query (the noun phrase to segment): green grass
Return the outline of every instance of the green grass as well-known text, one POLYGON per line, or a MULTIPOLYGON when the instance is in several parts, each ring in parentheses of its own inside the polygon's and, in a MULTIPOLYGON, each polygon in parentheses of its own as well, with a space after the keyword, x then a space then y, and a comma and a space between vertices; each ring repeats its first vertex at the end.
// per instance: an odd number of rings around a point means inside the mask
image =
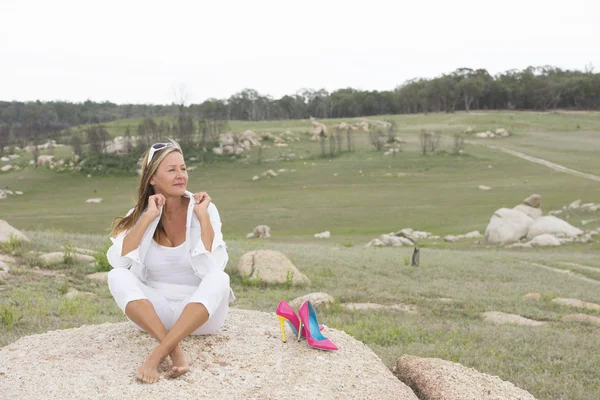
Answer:
MULTIPOLYGON (((515 134, 510 138, 478 142, 504 146, 590 173, 598 173, 596 150, 600 148, 600 113, 557 113, 484 112, 378 117, 369 120, 396 119, 404 144, 396 159, 374 151, 365 134, 355 135, 356 151, 322 159, 319 143, 309 141, 310 121, 230 122, 231 131, 281 132, 287 130, 298 133, 302 140, 282 149, 265 149, 260 166, 255 151, 244 158, 218 163, 187 162, 191 166, 189 190, 209 192, 219 208, 230 255, 229 273, 238 299, 235 306, 272 312, 277 302, 320 290, 335 297, 336 305, 319 311, 320 322, 345 331, 369 345, 389 367, 403 354, 444 358, 502 378, 528 390, 539 399, 595 399, 600 389, 600 365, 598 328, 578 323, 561 322, 564 315, 581 312, 551 303, 553 297, 570 297, 600 304, 598 284, 529 264, 536 263, 558 270, 569 270, 593 280, 600 280, 597 240, 589 244, 573 244, 554 249, 509 250, 465 240, 452 244, 432 240, 422 243, 420 268, 409 267, 411 248, 363 248, 371 238, 408 227, 441 235, 483 231, 495 209, 514 206, 533 193, 541 193, 543 211, 559 208, 577 199, 600 203, 600 184, 567 175, 476 144, 467 144, 465 156, 452 156, 452 135, 472 126, 477 131, 504 127, 515 134), (256 249, 282 250, 312 282, 308 287, 299 288, 284 284, 272 286, 240 276, 232 270, 245 252, 256 249), (495 326, 482 321, 481 312, 502 311, 549 322, 544 327, 495 326), (340 305, 347 302, 402 303, 417 307, 418 314, 385 311, 349 312, 340 305), (417 135, 421 129, 438 129, 444 134, 440 153, 421 157, 417 135), (260 223, 271 226, 271 240, 246 240, 244 236, 260 223), (287 168, 276 178, 251 181, 254 174, 287 168), (528 292, 541 292, 541 302, 525 302, 521 297, 528 292), (319 241, 312 234, 330 230, 333 238, 319 241), (277 161, 279 155, 289 152, 296 154, 296 161, 277 161), (479 184, 493 187, 490 191, 478 191, 479 184), (453 298, 451 303, 440 302, 439 298, 453 298)), ((0 174, 0 187, 24 191, 25 195, 2 200, 2 218, 26 233, 33 241, 27 246, 6 245, 4 250, 21 256, 21 262, 0 285, 0 346, 26 335, 84 324, 124 320, 106 287, 86 281, 85 275, 98 267, 76 262, 43 266, 31 251, 57 251, 62 245, 104 250, 112 218, 124 214, 134 202, 137 177, 98 177, 29 168, 23 171, 0 174), (67 299, 69 288, 94 294, 67 299), (103 197, 102 204, 85 204, 86 198, 103 197), (43 267, 43 276, 34 267, 43 267)), ((582 228, 581 220, 595 218, 599 214, 573 213, 566 220, 582 228)), ((117 121, 106 126, 114 135, 134 121, 117 121)), ((583 311, 599 317, 599 312, 583 311)), ((583 228, 598 227, 597 222, 583 228)))

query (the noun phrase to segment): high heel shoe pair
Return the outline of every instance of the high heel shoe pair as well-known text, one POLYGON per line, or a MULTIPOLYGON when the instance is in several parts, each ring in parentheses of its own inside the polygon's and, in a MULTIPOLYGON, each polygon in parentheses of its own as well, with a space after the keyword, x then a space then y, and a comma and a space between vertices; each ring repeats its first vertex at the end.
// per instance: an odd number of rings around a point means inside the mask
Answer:
POLYGON ((322 350, 338 350, 338 347, 329 339, 323 336, 321 332, 322 328, 318 323, 315 311, 311 301, 305 301, 300 307, 297 315, 289 304, 282 299, 277 307, 276 311, 280 324, 282 340, 285 344, 286 338, 284 330, 284 322, 288 322, 289 326, 297 337, 298 341, 302 338, 306 337, 308 345, 314 348, 322 350))

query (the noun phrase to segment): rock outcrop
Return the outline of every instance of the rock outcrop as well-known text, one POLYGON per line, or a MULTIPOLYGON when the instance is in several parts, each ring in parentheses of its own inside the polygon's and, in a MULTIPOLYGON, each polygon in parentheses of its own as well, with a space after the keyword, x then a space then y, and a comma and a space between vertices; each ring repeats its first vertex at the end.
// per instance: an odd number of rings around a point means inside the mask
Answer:
MULTIPOLYGON (((172 381, 162 377, 155 385, 138 384, 134 377, 137 369, 157 344, 151 336, 136 329, 129 323, 94 325, 24 337, 0 350, 0 391, 5 399, 142 399, 146 400, 174 398, 181 399, 299 399, 308 398, 331 399, 371 399, 418 400, 413 391, 394 376, 367 346, 343 332, 328 328, 322 332, 340 347, 336 352, 322 352, 309 347, 305 340, 282 342, 275 314, 232 308, 224 327, 214 335, 189 337, 182 342, 182 347, 191 362, 191 372, 172 381)), ((160 371, 162 376, 170 365, 168 360, 161 365, 160 371)))

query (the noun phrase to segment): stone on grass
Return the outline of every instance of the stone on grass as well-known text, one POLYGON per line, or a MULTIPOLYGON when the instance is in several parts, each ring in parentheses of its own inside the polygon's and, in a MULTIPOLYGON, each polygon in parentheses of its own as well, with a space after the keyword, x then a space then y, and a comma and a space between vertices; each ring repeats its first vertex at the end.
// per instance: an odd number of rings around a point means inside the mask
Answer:
POLYGON ((89 274, 88 273, 87 278, 95 282, 100 283, 105 283, 106 285, 108 278, 108 272, 97 272, 95 273, 89 274))
POLYGON ((529 319, 518 315, 505 313, 496 311, 492 311, 483 313, 484 319, 487 321, 497 325, 508 324, 512 324, 528 326, 533 326, 537 327, 546 324, 546 322, 529 319))
POLYGON ((527 215, 517 210, 505 208, 499 208, 493 215, 485 231, 485 240, 489 243, 511 243, 516 242, 527 235, 530 227, 534 222, 534 219, 527 215))
POLYGON ((538 194, 532 194, 523 201, 524 204, 530 207, 535 208, 540 208, 541 206, 541 196, 538 194))
POLYGON ((529 244, 533 247, 540 247, 559 246, 562 244, 560 240, 554 236, 550 234, 543 234, 533 238, 528 244, 529 244))
POLYGON ((334 302, 334 298, 326 293, 320 292, 310 293, 303 296, 298 297, 290 301, 289 305, 294 309, 298 309, 304 301, 310 301, 315 308, 317 308, 320 306, 326 306, 329 304, 334 302))
POLYGON ((294 285, 310 284, 310 280, 296 268, 288 258, 283 254, 279 252, 270 250, 257 250, 248 252, 242 256, 238 265, 238 272, 243 275, 255 280, 259 280, 268 283, 285 283, 290 282, 294 285))
POLYGON ((557 237, 564 238, 574 238, 583 234, 583 231, 571 225, 565 221, 554 216, 543 216, 534 221, 529 228, 527 235, 528 240, 543 234, 551 234, 557 237))
POLYGON ((539 208, 535 208, 525 204, 520 204, 516 206, 513 209, 521 212, 525 214, 534 219, 540 218, 541 217, 543 213, 541 209, 539 208))
POLYGON ((593 325, 600 326, 600 318, 595 316, 584 314, 569 314, 571 315, 567 315, 562 318, 563 321, 575 321, 589 324, 593 325))
POLYGON ((528 293, 525 295, 523 297, 524 300, 531 300, 538 301, 541 299, 541 295, 540 293, 532 292, 533 293, 528 293))
POLYGON ((323 231, 325 232, 314 234, 315 239, 316 238, 323 239, 327 239, 331 237, 331 235, 330 231, 323 231))
POLYGON ((581 300, 577 299, 569 298, 556 298, 551 301, 557 304, 564 305, 569 307, 578 308, 583 308, 591 310, 595 310, 600 311, 600 305, 593 303, 585 302, 581 300))
POLYGON ((102 202, 102 198, 91 198, 86 200, 86 203, 95 203, 97 204, 102 202))
MULTIPOLYGON (((48 263, 61 263, 65 261, 65 252, 52 252, 50 253, 44 254, 39 257, 43 262, 48 263)), ((92 262, 96 259, 92 256, 84 254, 73 253, 74 254, 71 255, 74 261, 92 262)))
POLYGON ((400 304, 386 305, 374 303, 345 303, 341 305, 346 309, 350 311, 380 310, 384 310, 401 311, 413 314, 417 313, 416 307, 410 305, 404 304, 400 304))
POLYGON ((222 328, 213 335, 188 336, 180 345, 192 363, 190 373, 173 381, 164 377, 171 364, 168 358, 159 367, 160 381, 151 385, 140 384, 134 379, 137 369, 156 346, 156 340, 128 322, 87 326, 24 337, 0 349, 0 366, 7 369, 0 377, 3 399, 46 399, 50 400, 81 399, 230 399, 235 400, 258 399, 300 399, 307 398, 336 399, 418 400, 411 389, 395 377, 371 349, 342 331, 326 328, 323 333, 339 347, 338 351, 324 352, 308 347, 305 341, 290 340, 292 333, 287 326, 288 342, 282 343, 276 314, 232 308, 222 328), (45 384, 40 384, 41 375, 45 384))
POLYGON ((10 225, 7 221, 0 219, 0 242, 8 242, 13 235, 17 240, 29 242, 29 239, 25 235, 15 228, 10 225))
POLYGON ((269 238, 271 237, 270 232, 270 227, 267 225, 259 225, 254 228, 253 232, 247 234, 246 237, 249 238, 269 238))
POLYGON ((421 358, 413 356, 405 355, 398 359, 393 369, 393 373, 403 382, 412 388, 421 400, 536 400, 531 394, 509 382, 502 380, 498 377, 478 372, 474 369, 466 367, 460 364, 435 358, 421 358))

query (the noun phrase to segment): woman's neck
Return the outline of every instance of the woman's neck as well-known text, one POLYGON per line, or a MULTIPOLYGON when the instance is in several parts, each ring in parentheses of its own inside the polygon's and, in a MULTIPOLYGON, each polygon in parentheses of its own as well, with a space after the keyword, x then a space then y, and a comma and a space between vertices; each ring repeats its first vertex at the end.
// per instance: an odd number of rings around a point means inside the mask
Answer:
POLYGON ((181 196, 170 197, 166 197, 166 199, 164 211, 167 216, 167 218, 179 214, 186 209, 186 198, 181 196))

